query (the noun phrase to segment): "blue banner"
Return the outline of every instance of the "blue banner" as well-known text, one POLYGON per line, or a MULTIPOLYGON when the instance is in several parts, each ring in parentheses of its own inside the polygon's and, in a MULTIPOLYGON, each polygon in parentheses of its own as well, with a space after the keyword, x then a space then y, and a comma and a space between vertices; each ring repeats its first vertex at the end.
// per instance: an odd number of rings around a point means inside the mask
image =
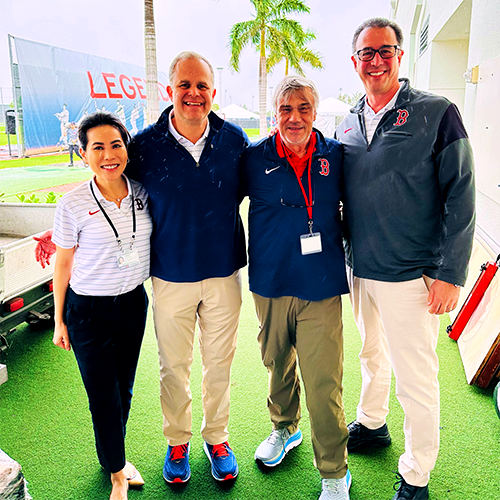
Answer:
MULTIPOLYGON (((118 116, 132 134, 144 127, 146 108, 146 90, 145 71, 143 67, 81 53, 14 37, 19 72, 23 115, 25 148, 27 154, 53 150, 66 147, 68 143, 68 131, 73 123, 77 124, 88 114, 98 110, 103 110, 114 113, 118 116)), ((166 89, 169 77, 166 73, 158 72, 158 88, 160 112, 170 104, 166 89)))

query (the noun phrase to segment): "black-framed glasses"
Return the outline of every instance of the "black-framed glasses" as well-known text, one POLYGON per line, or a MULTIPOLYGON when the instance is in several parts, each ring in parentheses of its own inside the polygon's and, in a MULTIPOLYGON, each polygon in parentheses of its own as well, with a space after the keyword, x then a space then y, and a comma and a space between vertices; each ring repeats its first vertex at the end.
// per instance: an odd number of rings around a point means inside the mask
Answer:
POLYGON ((355 52, 359 60, 365 62, 370 61, 374 59, 376 53, 378 53, 382 59, 389 59, 395 56, 397 52, 401 48, 397 45, 383 45, 380 49, 368 48, 361 49, 355 52))

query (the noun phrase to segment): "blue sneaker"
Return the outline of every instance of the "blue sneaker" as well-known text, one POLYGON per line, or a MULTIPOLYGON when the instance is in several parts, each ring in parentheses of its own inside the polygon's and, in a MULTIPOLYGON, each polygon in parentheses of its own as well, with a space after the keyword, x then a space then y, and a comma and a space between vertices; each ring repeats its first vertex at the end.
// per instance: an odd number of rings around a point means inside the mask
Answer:
POLYGON ((189 450, 190 446, 187 442, 186 444, 175 446, 168 446, 167 452, 163 469, 163 478, 169 483, 185 483, 190 479, 191 473, 189 463, 189 450))
POLYGON ((218 481, 223 481, 233 479, 238 475, 238 465, 234 454, 226 441, 223 443, 215 445, 211 445, 206 442, 203 445, 205 452, 211 463, 211 469, 213 477, 218 481))
POLYGON ((261 462, 268 467, 273 467, 281 463, 288 451, 298 446, 302 441, 302 434, 299 428, 292 436, 286 428, 277 430, 273 430, 268 438, 260 444, 255 453, 255 459, 261 462))

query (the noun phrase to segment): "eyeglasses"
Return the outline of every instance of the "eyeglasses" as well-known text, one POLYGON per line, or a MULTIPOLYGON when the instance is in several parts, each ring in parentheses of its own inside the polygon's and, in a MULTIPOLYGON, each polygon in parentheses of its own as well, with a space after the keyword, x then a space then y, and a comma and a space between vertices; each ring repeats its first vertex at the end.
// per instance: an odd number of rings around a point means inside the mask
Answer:
POLYGON ((382 59, 389 59, 395 56, 397 52, 401 48, 397 45, 385 45, 378 49, 370 48, 366 48, 356 51, 355 53, 360 61, 366 62, 374 59, 376 53, 378 53, 382 59))

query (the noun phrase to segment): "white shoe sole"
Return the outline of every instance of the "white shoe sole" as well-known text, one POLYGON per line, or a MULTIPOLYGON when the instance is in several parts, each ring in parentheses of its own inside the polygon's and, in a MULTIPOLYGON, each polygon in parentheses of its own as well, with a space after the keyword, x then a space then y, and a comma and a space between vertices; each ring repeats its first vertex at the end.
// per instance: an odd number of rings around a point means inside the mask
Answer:
POLYGON ((256 455, 253 457, 267 467, 274 467, 280 464, 283 460, 288 452, 292 449, 300 445, 302 441, 303 437, 301 432, 299 437, 291 441, 289 440, 280 454, 275 458, 271 460, 264 460, 256 455))

